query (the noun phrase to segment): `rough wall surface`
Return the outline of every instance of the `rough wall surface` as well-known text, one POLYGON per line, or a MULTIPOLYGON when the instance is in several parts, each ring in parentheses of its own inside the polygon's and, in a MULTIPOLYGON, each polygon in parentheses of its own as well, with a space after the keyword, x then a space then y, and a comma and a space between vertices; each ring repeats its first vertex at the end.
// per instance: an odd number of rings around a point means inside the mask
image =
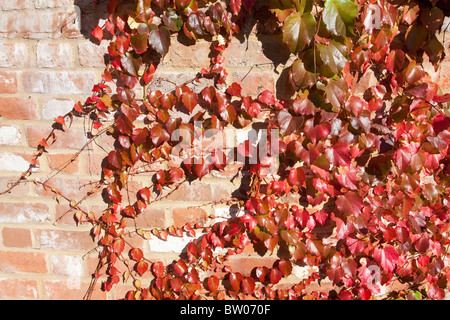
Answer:
MULTIPOLYGON (((6 190, 9 182, 18 178, 28 167, 38 143, 50 130, 54 118, 71 110, 76 101, 84 101, 102 74, 107 43, 97 44, 91 41, 90 30, 104 19, 106 10, 101 7, 93 11, 93 0, 0 0, 0 191, 6 190)), ((83 299, 97 265, 96 245, 91 239, 89 226, 77 226, 73 218, 74 213, 65 201, 57 202, 53 193, 36 184, 21 184, 8 194, 0 196, 0 299, 83 299)), ((88 129, 84 120, 76 120, 69 131, 58 135, 57 141, 39 161, 33 176, 44 180, 55 172, 61 171, 50 181, 65 194, 76 199, 82 199, 99 177, 101 160, 113 146, 105 135, 73 161, 69 161, 86 142, 88 129)), ((233 179, 239 166, 232 166, 221 173, 215 173, 189 185, 185 184, 162 201, 154 204, 137 221, 138 226, 144 228, 178 226, 196 219, 204 220, 212 213, 217 219, 226 218, 235 213, 224 205, 202 206, 215 201, 230 198, 239 187, 239 179, 233 179)), ((225 56, 231 81, 241 82, 246 94, 259 94, 263 89, 275 90, 282 95, 285 88, 282 71, 284 65, 289 63, 289 53, 279 42, 279 35, 252 31, 265 26, 250 22, 247 29, 248 38, 235 40, 225 56)), ((209 43, 203 41, 189 46, 174 39, 173 44, 165 61, 152 83, 154 90, 168 90, 193 78, 198 71, 209 64, 209 43)), ((171 238, 167 243, 154 239, 142 244, 148 256, 168 262, 176 258, 186 245, 186 239, 171 238)), ((261 262, 271 265, 274 257, 260 257, 256 252, 249 250, 229 261, 234 270, 248 273, 261 262)), ((450 88, 450 56, 437 72, 429 65, 430 77, 438 82, 447 92, 450 88)), ((121 284, 107 294, 97 284, 92 298, 97 299, 121 299, 128 288, 121 284)), ((99 212, 104 208, 100 191, 95 193, 82 203, 89 211, 99 212)), ((148 184, 149 174, 135 178, 135 188, 148 184)), ((450 46, 450 34, 446 36, 445 46, 448 54, 450 46)))

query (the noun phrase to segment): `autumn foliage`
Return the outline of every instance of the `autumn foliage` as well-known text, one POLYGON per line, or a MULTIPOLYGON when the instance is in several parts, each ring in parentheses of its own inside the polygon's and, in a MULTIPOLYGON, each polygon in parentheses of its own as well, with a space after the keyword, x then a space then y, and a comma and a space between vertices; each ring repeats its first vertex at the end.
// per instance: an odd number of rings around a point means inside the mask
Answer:
POLYGON ((78 202, 67 199, 78 211, 75 217, 79 223, 92 223, 92 233, 102 248, 95 278, 106 275, 101 287, 107 291, 121 281, 133 282, 134 288, 125 295, 129 299, 372 299, 386 286, 395 283, 403 283, 403 292, 392 292, 388 297, 442 299, 450 287, 449 244, 450 221, 449 200, 450 191, 448 146, 450 142, 449 94, 443 94, 425 73, 421 63, 428 59, 437 69, 444 56, 444 48, 435 35, 442 28, 444 12, 430 3, 394 0, 273 0, 269 1, 235 0, 221 2, 194 0, 110 0, 108 6, 109 16, 104 25, 95 28, 91 34, 98 40, 109 39, 109 57, 101 81, 84 103, 77 103, 71 113, 56 119, 53 133, 39 144, 37 157, 47 149, 60 128, 67 130, 74 117, 89 118, 93 140, 103 133, 113 136, 117 146, 103 161, 102 179, 97 187, 107 194, 105 211, 99 217, 82 209, 78 202), (220 148, 192 154, 173 166, 157 171, 148 186, 139 190, 131 203, 124 195, 127 184, 140 164, 171 163, 181 143, 171 138, 180 130, 188 132, 192 142, 207 130, 240 129, 259 121, 268 139, 259 142, 249 141, 237 147, 234 155, 248 160, 256 149, 268 151, 255 161, 247 161, 245 168, 249 183, 245 196, 226 201, 239 209, 240 215, 214 224, 191 222, 182 227, 131 231, 145 240, 156 236, 166 241, 168 235, 197 237, 188 246, 186 255, 168 265, 146 259, 142 248, 134 247, 125 240, 134 219, 159 196, 185 182, 200 179, 214 170, 223 170, 227 165, 227 151, 220 148), (293 96, 280 99, 276 93, 265 90, 257 96, 244 96, 240 84, 228 83, 223 54, 233 38, 238 35, 245 20, 262 12, 272 17, 283 36, 281 46, 287 46, 295 59, 287 70, 293 96), (182 34, 193 41, 211 41, 211 65, 199 71, 193 82, 209 78, 211 84, 195 93, 186 82, 167 92, 148 86, 170 47, 173 35, 182 34), (273 254, 277 259, 273 266, 258 266, 249 274, 236 273, 227 263, 228 257, 240 253, 248 246, 258 247, 262 254, 273 254), (288 287, 278 288, 277 283, 290 275, 295 266, 316 267, 309 277, 288 287), (323 292, 308 289, 318 280, 329 280, 333 289, 323 292), (140 278, 151 272, 154 278, 149 286, 143 286, 140 278), (138 97, 137 88, 143 89, 144 95, 138 97), (200 133, 194 124, 201 122, 200 133))

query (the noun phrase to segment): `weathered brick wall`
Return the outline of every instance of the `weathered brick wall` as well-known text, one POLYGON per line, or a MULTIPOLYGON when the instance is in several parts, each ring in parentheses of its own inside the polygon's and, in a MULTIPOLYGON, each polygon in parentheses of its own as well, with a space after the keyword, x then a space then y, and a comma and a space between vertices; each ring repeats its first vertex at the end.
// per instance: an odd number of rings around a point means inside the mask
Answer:
MULTIPOLYGON (((102 73, 107 44, 94 44, 89 37, 90 30, 106 16, 101 7, 94 12, 92 8, 94 0, 0 0, 0 191, 6 190, 9 181, 16 179, 29 165, 38 143, 50 130, 54 118, 70 110, 76 101, 84 101, 102 73)), ((6 195, 0 196, 0 298, 33 299, 81 299, 88 287, 97 262, 96 246, 89 234, 90 226, 76 226, 68 204, 62 201, 58 203, 51 192, 33 184, 21 184, 6 195)), ((280 36, 264 32, 264 24, 250 21, 246 28, 247 38, 233 41, 225 56, 230 80, 241 83, 247 94, 256 94, 265 89, 276 90, 282 95, 286 87, 282 71, 290 56, 280 43, 280 36)), ((233 214, 225 205, 190 207, 228 198, 239 188, 239 179, 232 179, 239 166, 235 165, 220 173, 214 173, 190 185, 186 183, 165 199, 152 205, 137 221, 141 228, 177 226, 196 219, 204 220, 211 214, 225 218, 233 214)), ((76 120, 67 132, 58 134, 58 140, 40 160, 33 176, 45 179, 57 169, 62 171, 50 181, 69 197, 82 198, 99 176, 101 160, 112 146, 111 140, 106 136, 100 138, 97 144, 92 144, 74 161, 64 166, 87 140, 86 121, 76 120)), ((161 68, 152 83, 153 89, 166 90, 193 78, 198 71, 209 64, 209 43, 201 41, 194 45, 180 44, 174 38, 173 45, 161 68)), ((141 238, 132 238, 135 243, 143 246, 147 255, 170 263, 187 244, 186 239, 172 238, 168 243, 154 239, 144 243, 141 238)), ((274 257, 260 257, 251 249, 229 261, 235 270, 248 274, 257 263, 265 262, 271 266, 274 257)), ((440 70, 430 75, 442 85, 450 87, 450 59, 447 59, 440 70)), ((101 299, 121 298, 128 288, 121 284, 109 293, 101 292, 98 284, 92 298, 101 299)), ((83 202, 85 208, 99 214, 104 207, 100 192, 83 202)), ((135 188, 149 183, 149 175, 133 178, 135 188)), ((447 52, 450 45, 447 40, 447 52)))

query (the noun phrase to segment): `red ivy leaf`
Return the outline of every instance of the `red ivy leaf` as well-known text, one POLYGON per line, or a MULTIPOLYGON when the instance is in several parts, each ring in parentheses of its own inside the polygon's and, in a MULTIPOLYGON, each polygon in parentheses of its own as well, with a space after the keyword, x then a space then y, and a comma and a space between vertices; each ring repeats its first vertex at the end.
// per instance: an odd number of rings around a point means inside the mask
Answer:
POLYGON ((256 275, 260 281, 261 282, 265 282, 267 274, 270 272, 269 268, 268 268, 264 266, 262 267, 257 267, 256 270, 256 275))
POLYGON ((373 254, 374 259, 375 259, 380 266, 389 273, 393 272, 396 266, 396 264, 400 256, 396 249, 392 246, 391 245, 387 245, 383 248, 375 248, 373 254))
POLYGON ((337 209, 343 213, 345 213, 358 217, 360 214, 364 206, 364 204, 361 198, 358 194, 357 192, 349 191, 343 195, 339 195, 337 198, 336 203, 337 209))
POLYGON ((264 90, 259 96, 258 99, 259 101, 268 105, 273 105, 276 103, 276 99, 274 94, 268 90, 264 90))
POLYGON ((229 277, 229 280, 232 287, 235 292, 238 292, 240 289, 240 285, 243 278, 243 276, 242 274, 238 272, 239 273, 231 273, 229 277))
POLYGON ((54 119, 54 123, 55 122, 64 126, 65 124, 65 120, 63 116, 58 116, 58 117, 54 119))
POLYGON ((278 268, 281 273, 286 277, 288 277, 291 273, 293 268, 291 262, 288 260, 280 260, 278 264, 278 268))
POLYGON ((141 277, 148 269, 148 263, 144 261, 141 261, 137 263, 135 267, 137 272, 138 272, 141 277))
POLYGON ((132 248, 130 251, 130 257, 137 262, 141 261, 143 257, 143 253, 141 249, 139 248, 132 248))
POLYGON ((94 37, 100 42, 102 41, 103 37, 103 30, 100 26, 96 26, 92 31, 93 32, 91 32, 94 37))
POLYGON ((113 250, 115 253, 119 253, 123 252, 125 244, 125 243, 124 239, 120 238, 118 239, 116 239, 113 244, 113 250))
POLYGON ((270 272, 269 279, 270 277, 270 283, 274 285, 278 283, 281 279, 283 275, 282 272, 275 268, 272 268, 270 272))
POLYGON ((241 87, 238 83, 232 83, 230 87, 228 87, 227 92, 229 94, 232 96, 241 97, 242 88, 241 87))
POLYGON ((170 285, 173 291, 178 293, 179 292, 181 291, 183 285, 183 281, 179 278, 174 278, 170 280, 170 285))
POLYGON ((395 50, 391 51, 387 58, 386 63, 386 68, 389 72, 394 73, 401 71, 403 65, 405 60, 405 53, 401 50, 395 50))
POLYGON ((242 281, 241 283, 242 291, 246 294, 253 294, 254 291, 256 286, 255 281, 253 278, 249 277, 245 277, 242 281))
POLYGON ((396 166, 402 171, 403 171, 408 167, 411 162, 411 158, 412 156, 410 148, 406 147, 400 147, 395 153, 394 158, 396 166))
POLYGON ((217 291, 219 284, 219 278, 216 276, 214 275, 208 278, 208 286, 209 290, 213 292, 213 293, 217 292, 217 291))
POLYGON ((202 158, 200 159, 196 159, 196 162, 194 166, 194 171, 197 176, 198 176, 199 180, 200 180, 206 175, 210 173, 213 167, 213 163, 212 163, 207 159, 202 158))
POLYGON ((298 187, 302 186, 305 181, 305 174, 302 168, 298 167, 299 168, 292 168, 289 173, 289 183, 294 186, 298 186, 298 187))
POLYGON ((189 91, 182 94, 182 101, 185 107, 191 112, 193 111, 198 102, 197 94, 195 92, 189 91))
POLYGON ((186 264, 183 260, 178 260, 176 264, 175 262, 174 269, 180 277, 181 276, 182 276, 187 272, 188 268, 186 264))
POLYGON ((241 0, 230 0, 230 6, 232 10, 232 11, 235 15, 239 14, 239 13, 241 9, 241 4, 242 4, 241 0))
POLYGON ((320 210, 314 213, 315 220, 321 224, 322 225, 327 221, 328 217, 328 213, 324 210, 320 210))
POLYGON ((351 159, 350 156, 350 150, 349 145, 343 142, 339 142, 329 148, 328 147, 325 151, 325 155, 332 165, 337 166, 341 166, 348 167, 350 164, 351 159))
POLYGON ((165 273, 165 270, 164 265, 160 260, 159 262, 153 263, 152 266, 152 271, 156 277, 163 277, 165 273))

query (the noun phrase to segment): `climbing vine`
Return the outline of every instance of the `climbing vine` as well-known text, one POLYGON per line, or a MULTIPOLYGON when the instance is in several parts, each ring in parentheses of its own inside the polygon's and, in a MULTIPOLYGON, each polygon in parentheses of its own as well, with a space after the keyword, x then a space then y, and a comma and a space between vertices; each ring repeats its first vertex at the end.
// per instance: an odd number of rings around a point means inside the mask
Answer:
MULTIPOLYGON (((423 69, 422 63, 429 60, 437 69, 446 54, 436 34, 443 26, 444 14, 434 1, 366 0, 241 0, 219 1, 185 0, 109 0, 107 22, 91 31, 98 42, 109 38, 108 58, 102 78, 86 101, 77 103, 71 112, 56 119, 52 133, 40 142, 36 159, 51 146, 60 130, 68 130, 74 118, 83 117, 90 122, 90 143, 105 133, 114 138, 116 147, 103 159, 101 180, 94 188, 105 191, 107 198, 105 209, 100 216, 83 209, 79 201, 67 197, 55 188, 51 188, 60 201, 65 198, 76 211, 77 223, 92 225, 92 234, 101 247, 98 267, 93 278, 93 285, 103 275, 102 289, 108 291, 122 281, 134 284, 125 299, 372 299, 386 286, 395 282, 404 283, 404 291, 391 293, 388 297, 442 299, 450 287, 450 273, 448 252, 450 224, 449 195, 450 94, 442 94, 423 69), (190 181, 199 180, 211 172, 224 170, 229 162, 243 160, 249 183, 244 196, 224 202, 238 208, 241 214, 222 222, 201 224, 195 220, 181 227, 141 229, 128 224, 154 202, 164 198, 164 193, 190 181), (240 84, 229 82, 223 54, 249 17, 257 18, 261 11, 272 18, 282 35, 283 43, 295 58, 286 70, 293 95, 283 100, 266 89, 256 96, 243 95, 240 84), (194 79, 164 93, 150 85, 176 34, 182 34, 193 41, 211 41, 210 66, 200 70, 194 79), (187 254, 167 265, 145 258, 143 248, 135 247, 125 239, 129 232, 144 239, 156 237, 167 241, 167 235, 196 238, 187 245, 187 254), (203 151, 190 147, 209 130, 223 131, 227 128, 244 128, 258 121, 266 139, 248 140, 230 151, 216 146, 203 151), (248 246, 258 247, 264 253, 278 257, 272 267, 256 266, 250 275, 235 272, 227 263, 229 257, 240 253, 248 246), (132 176, 139 174, 139 168, 156 163, 164 164, 154 174, 152 181, 130 198, 127 186, 132 176), (277 283, 290 275, 295 266, 315 267, 314 272, 298 283, 278 288, 277 283), (310 290, 310 285, 324 279, 330 280, 334 288, 326 292, 310 290), (188 84, 208 80, 210 84, 195 92, 188 84), (141 277, 151 272, 154 278, 149 286, 142 285, 141 277)), ((31 167, 16 184, 29 179, 31 167)))

